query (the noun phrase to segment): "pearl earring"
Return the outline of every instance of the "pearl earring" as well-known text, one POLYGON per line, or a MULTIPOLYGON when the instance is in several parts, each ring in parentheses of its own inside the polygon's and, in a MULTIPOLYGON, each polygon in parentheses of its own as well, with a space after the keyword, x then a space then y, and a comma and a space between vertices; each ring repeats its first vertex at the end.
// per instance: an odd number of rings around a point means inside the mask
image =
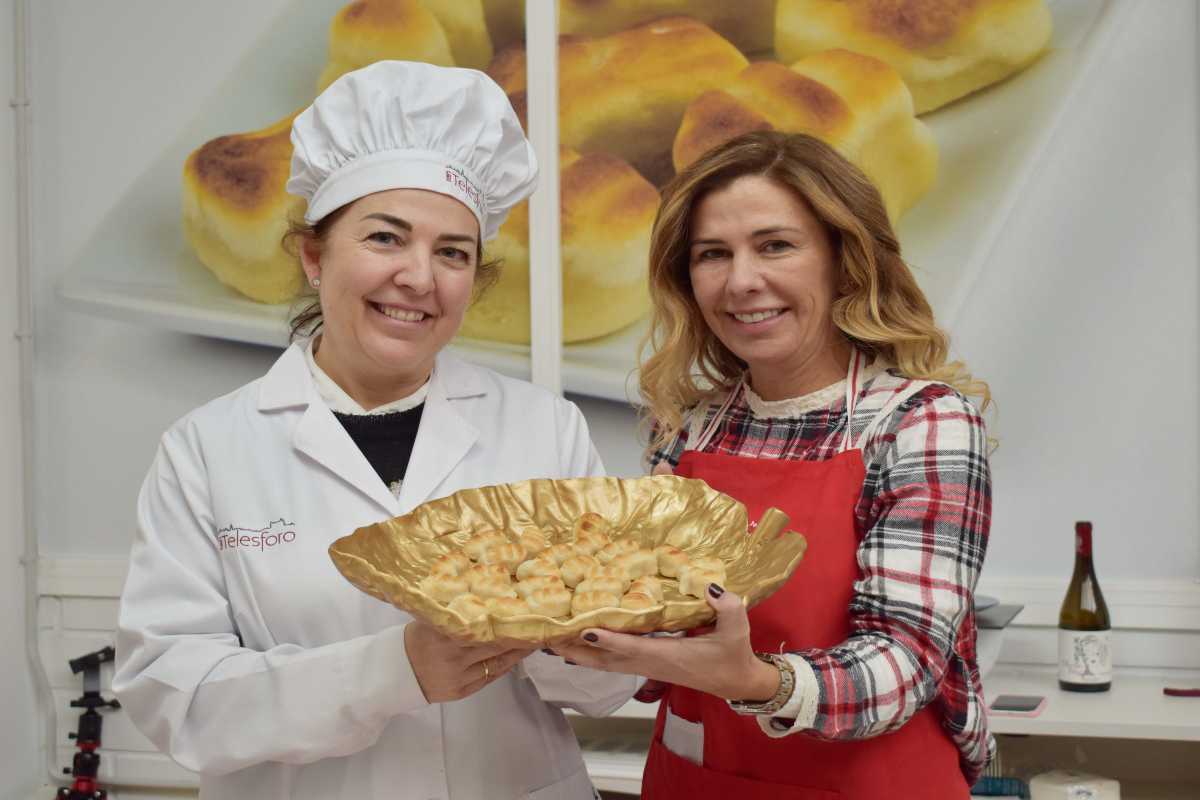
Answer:
POLYGON ((320 285, 320 278, 313 278, 311 281, 311 286, 314 288, 318 288, 320 285))

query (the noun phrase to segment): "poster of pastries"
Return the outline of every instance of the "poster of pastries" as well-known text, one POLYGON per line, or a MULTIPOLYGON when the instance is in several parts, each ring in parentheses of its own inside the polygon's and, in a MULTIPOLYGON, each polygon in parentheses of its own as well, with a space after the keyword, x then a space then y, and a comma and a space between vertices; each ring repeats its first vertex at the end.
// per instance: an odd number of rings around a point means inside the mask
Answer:
MULTIPOLYGON (((955 314, 1007 217, 1100 44, 1114 27, 1115 11, 1099 0, 579 0, 558 0, 559 162, 560 198, 565 389, 613 399, 626 400, 649 307, 645 263, 660 187, 704 151, 743 132, 764 129, 807 132, 827 141, 879 186, 909 262, 943 323, 952 327, 955 314)), ((290 156, 289 127, 294 115, 340 74, 385 58, 485 69, 508 94, 519 115, 526 116, 526 52, 522 0, 299 0, 238 65, 193 129, 144 176, 141 195, 116 211, 152 233, 119 278, 90 276, 63 285, 66 299, 187 331, 273 345, 286 341, 285 319, 305 286, 298 264, 280 245, 289 218, 302 215, 302 202, 284 192, 290 156)), ((529 349, 529 214, 523 203, 510 216, 486 254, 502 260, 501 279, 469 312, 456 344, 468 357, 519 375, 529 349)))

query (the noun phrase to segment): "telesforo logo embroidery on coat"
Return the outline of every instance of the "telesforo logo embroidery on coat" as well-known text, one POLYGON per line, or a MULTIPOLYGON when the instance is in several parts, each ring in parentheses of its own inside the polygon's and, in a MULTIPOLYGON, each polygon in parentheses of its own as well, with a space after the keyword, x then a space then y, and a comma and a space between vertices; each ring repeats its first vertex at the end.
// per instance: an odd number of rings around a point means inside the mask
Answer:
POLYGON ((278 546, 295 542, 296 536, 293 523, 282 518, 270 522, 266 527, 255 529, 230 525, 215 532, 219 551, 242 549, 265 551, 278 546))

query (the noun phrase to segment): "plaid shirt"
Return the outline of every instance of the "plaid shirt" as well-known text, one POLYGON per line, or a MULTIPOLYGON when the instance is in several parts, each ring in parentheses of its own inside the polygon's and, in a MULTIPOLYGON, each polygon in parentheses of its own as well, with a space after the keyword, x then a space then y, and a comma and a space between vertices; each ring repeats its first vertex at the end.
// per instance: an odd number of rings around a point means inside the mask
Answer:
MULTIPOLYGON (((895 730, 927 704, 934 703, 960 752, 961 764, 969 784, 975 781, 994 753, 995 742, 987 730, 980 677, 976 664, 976 632, 972 598, 985 553, 990 523, 991 487, 984 422, 975 407, 951 387, 932 382, 905 401, 860 444, 867 473, 855 513, 859 539, 857 555, 860 571, 849 609, 851 633, 838 647, 789 654, 813 670, 816 696, 787 704, 791 709, 808 705, 812 721, 804 730, 828 739, 864 738, 895 730)), ((828 404, 784 415, 755 413, 752 404, 767 405, 743 392, 724 416, 703 451, 759 458, 826 460, 836 455, 848 431, 843 384, 821 392, 828 404)), ((893 370, 874 370, 857 396, 849 441, 856 441, 893 395, 912 384, 893 370)), ((651 454, 650 467, 664 460, 676 466, 689 436, 686 428, 666 448, 651 454)), ((759 720, 767 734, 779 736, 792 731, 779 720, 759 720)), ((718 409, 709 404, 701 431, 718 409)))

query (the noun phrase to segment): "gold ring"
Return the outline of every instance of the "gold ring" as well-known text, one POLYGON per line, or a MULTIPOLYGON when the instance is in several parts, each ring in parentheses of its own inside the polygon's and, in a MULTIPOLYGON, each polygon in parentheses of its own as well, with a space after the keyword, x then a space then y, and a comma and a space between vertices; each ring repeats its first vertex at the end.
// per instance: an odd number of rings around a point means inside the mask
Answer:
POLYGON ((490 674, 489 659, 485 659, 482 663, 483 668, 484 672, 484 681, 487 682, 490 678, 490 674))

